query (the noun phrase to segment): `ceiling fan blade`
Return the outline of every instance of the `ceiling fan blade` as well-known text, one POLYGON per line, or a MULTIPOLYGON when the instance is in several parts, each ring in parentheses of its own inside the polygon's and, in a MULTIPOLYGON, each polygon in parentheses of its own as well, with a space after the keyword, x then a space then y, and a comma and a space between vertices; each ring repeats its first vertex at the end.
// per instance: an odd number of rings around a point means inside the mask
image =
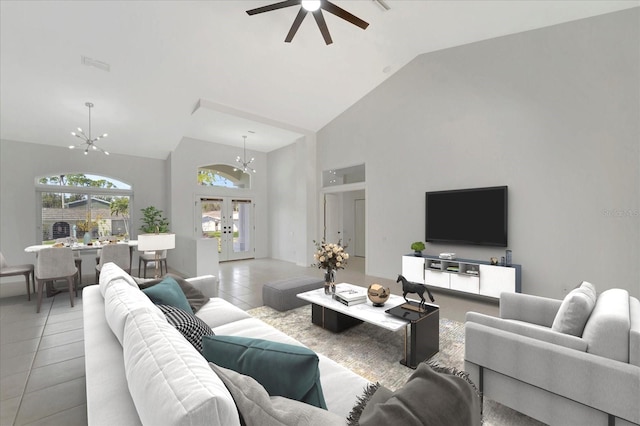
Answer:
POLYGON ((265 6, 253 9, 246 11, 247 15, 252 15, 271 11, 292 6, 297 5, 301 5, 301 0, 286 0, 280 2, 265 6))
POLYGON ((365 30, 370 24, 341 8, 337 6, 329 1, 323 1, 321 7, 328 12, 333 14, 365 30))
POLYGON ((285 39, 285 42, 291 42, 296 33, 307 14, 307 10, 302 7, 301 7, 299 12, 294 21, 290 29, 290 30, 285 39))
POLYGON ((332 44, 332 39, 329 32, 326 22, 322 13, 321 9, 319 9, 313 12, 312 12, 318 26, 327 45, 332 44))

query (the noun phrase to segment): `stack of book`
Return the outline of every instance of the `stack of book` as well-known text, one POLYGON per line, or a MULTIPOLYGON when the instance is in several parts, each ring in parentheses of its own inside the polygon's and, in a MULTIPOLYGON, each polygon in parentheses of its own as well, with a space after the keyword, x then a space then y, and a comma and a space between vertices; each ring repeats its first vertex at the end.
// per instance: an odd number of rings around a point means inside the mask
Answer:
POLYGON ((367 299, 366 290, 365 288, 360 291, 352 289, 345 290, 337 290, 334 295, 334 299, 342 303, 347 306, 350 306, 358 304, 365 303, 367 299))

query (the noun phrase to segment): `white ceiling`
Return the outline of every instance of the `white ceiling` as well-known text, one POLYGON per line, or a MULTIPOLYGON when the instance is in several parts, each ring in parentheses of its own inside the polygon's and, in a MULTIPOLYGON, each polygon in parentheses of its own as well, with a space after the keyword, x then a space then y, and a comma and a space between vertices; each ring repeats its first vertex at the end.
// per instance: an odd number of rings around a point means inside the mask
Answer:
POLYGON ((385 0, 392 10, 385 11, 372 0, 334 0, 334 3, 370 23, 364 31, 328 13, 324 13, 334 44, 326 46, 312 16, 307 16, 291 44, 283 41, 298 11, 297 6, 249 17, 244 11, 273 3, 278 0, 202 1, 0 1, 0 138, 68 147, 77 141, 69 132, 88 123, 87 101, 93 102, 92 123, 94 136, 106 132, 110 136, 99 144, 110 152, 163 159, 186 137, 242 147, 242 135, 247 135, 247 149, 266 152, 291 143, 306 132, 316 132, 419 54, 638 6, 640 1, 591 0, 477 1, 451 1, 385 0), (80 64, 82 55, 110 64, 110 72, 80 64))

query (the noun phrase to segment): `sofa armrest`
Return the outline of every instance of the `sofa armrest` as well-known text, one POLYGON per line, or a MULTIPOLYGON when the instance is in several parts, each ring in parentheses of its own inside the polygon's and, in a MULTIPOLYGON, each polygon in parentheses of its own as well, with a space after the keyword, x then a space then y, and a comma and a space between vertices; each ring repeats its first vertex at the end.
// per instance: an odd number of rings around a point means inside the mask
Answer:
POLYGON ((218 280, 216 276, 210 275, 204 275, 187 279, 185 280, 195 287, 202 292, 205 296, 210 298, 217 297, 217 288, 218 280))
POLYGON ((500 317, 504 319, 513 319, 522 321, 547 327, 551 327, 562 302, 561 300, 519 293, 502 292, 500 296, 500 317))
POLYGON ((550 343, 559 345, 579 351, 586 352, 588 346, 587 342, 580 338, 575 336, 554 331, 547 327, 522 322, 514 320, 507 320, 474 312, 468 312, 466 315, 466 322, 474 322, 520 335, 529 337, 550 343))
POLYGON ((640 423, 640 410, 638 410, 637 397, 640 392, 640 368, 636 366, 568 348, 473 322, 465 324, 465 360, 475 364, 594 408, 634 423, 640 423))

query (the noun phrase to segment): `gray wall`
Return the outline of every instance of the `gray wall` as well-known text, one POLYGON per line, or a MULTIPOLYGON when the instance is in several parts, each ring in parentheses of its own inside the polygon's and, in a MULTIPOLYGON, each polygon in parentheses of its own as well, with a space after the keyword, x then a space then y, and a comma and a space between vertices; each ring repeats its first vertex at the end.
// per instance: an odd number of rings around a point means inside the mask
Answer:
MULTIPOLYGON (((421 55, 318 132, 318 170, 325 170, 365 162, 367 170, 367 273, 391 279, 401 270, 400 254, 410 252, 410 242, 424 239, 424 191, 500 185, 509 185, 509 248, 513 250, 513 261, 523 265, 523 292, 560 298, 583 280, 593 281, 599 291, 613 287, 627 288, 634 296, 640 296, 640 153, 639 8, 421 55)), ((426 254, 454 251, 461 257, 484 260, 505 254, 503 249, 427 244, 426 254)))
MULTIPOLYGON (((135 192, 130 208, 132 219, 131 237, 135 239, 140 225, 141 208, 152 205, 166 211, 166 200, 167 192, 162 184, 165 180, 165 160, 159 160, 113 154, 107 157, 101 154, 90 154, 86 157, 79 151, 71 151, 66 148, 4 140, 0 140, 0 249, 10 264, 35 263, 35 254, 24 253, 24 248, 42 242, 37 232, 35 178, 40 176, 64 173, 88 173, 111 177, 130 184, 135 192)), ((17 278, 2 278, 0 289, 0 298, 25 293, 24 282, 17 278)), ((93 272, 92 267, 96 264, 91 256, 86 255, 83 264, 83 271, 85 275, 93 272)), ((137 257, 134 255, 134 263, 137 268, 137 257)))

